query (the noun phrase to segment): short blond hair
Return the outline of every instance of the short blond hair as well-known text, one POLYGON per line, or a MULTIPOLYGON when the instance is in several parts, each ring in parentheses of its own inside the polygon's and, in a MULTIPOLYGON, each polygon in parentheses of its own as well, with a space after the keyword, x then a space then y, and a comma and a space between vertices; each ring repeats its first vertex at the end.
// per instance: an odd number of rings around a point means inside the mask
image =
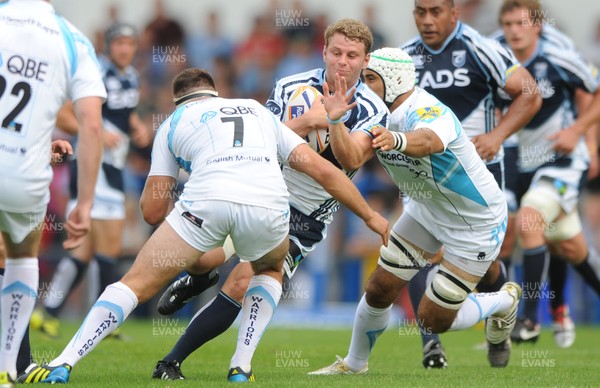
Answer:
POLYGON ((373 36, 369 27, 362 22, 354 19, 342 19, 328 26, 324 34, 325 42, 325 46, 327 47, 329 43, 329 39, 336 33, 341 33, 349 39, 355 41, 362 42, 365 47, 365 54, 370 53, 373 42, 373 36))
POLYGON ((499 14, 499 21, 501 21, 502 15, 514 9, 523 8, 527 10, 533 24, 541 26, 543 21, 543 14, 541 4, 539 0, 504 0, 501 6, 499 14))

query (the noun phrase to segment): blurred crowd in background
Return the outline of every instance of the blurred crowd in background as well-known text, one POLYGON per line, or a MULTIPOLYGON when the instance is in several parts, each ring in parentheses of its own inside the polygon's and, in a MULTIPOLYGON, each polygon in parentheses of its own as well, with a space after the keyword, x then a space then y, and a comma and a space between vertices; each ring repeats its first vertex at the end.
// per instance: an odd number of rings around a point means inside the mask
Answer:
MULTIPOLYGON (((323 66, 322 55, 325 27, 338 18, 329 14, 313 14, 299 1, 293 1, 285 7, 257 9, 255 15, 248 15, 248 33, 244 39, 232 41, 222 26, 223 14, 207 9, 204 20, 199 20, 200 30, 184 25, 170 15, 167 2, 158 0, 153 3, 154 15, 139 31, 138 53, 134 64, 141 77, 141 89, 138 113, 147 126, 155 132, 174 109, 171 93, 171 82, 174 76, 187 67, 207 68, 214 77, 220 96, 252 98, 265 103, 277 79, 290 75, 323 66)), ((284 289, 302 290, 291 303, 310 305, 316 309, 331 301, 356 302, 362 293, 363 284, 378 260, 380 239, 368 230, 360 220, 342 209, 329 229, 328 237, 300 268, 301 273, 295 276, 293 285, 284 285, 284 289)), ((126 170, 127 216, 122 263, 124 271, 153 230, 141 219, 138 202, 150 164, 150 148, 139 149, 132 146, 126 170)), ((55 173, 41 258, 41 282, 48 281, 57 262, 65 253, 61 248, 62 228, 58 227, 64 218, 68 196, 69 168, 63 164, 54 167, 55 173)), ((374 158, 355 176, 354 181, 373 208, 395 220, 401 208, 400 193, 374 158)), ((497 29, 497 11, 487 9, 481 0, 459 1, 461 19, 486 35, 497 29)), ((378 8, 365 2, 362 20, 372 28, 375 49, 389 45, 389 38, 378 29, 376 24, 378 8)), ((573 315, 577 321, 600 322, 600 308, 588 309, 579 299, 572 301, 573 315)), ((600 22, 588 46, 579 48, 590 61, 600 67, 600 22)), ((588 221, 589 233, 597 248, 600 215, 593 209, 585 212, 583 219, 588 221)), ((583 286, 578 278, 570 276, 569 295, 583 295, 598 304, 597 297, 583 286)), ((116 22, 131 22, 116 3, 106 10, 106 28, 116 22)), ((75 307, 67 310, 74 314, 87 307, 89 302, 83 295, 98 295, 95 291, 76 293, 72 301, 75 307)), ((91 37, 98 55, 104 52, 104 28, 91 37)), ((151 305, 141 309, 137 314, 154 314, 151 305)), ((68 135, 56 130, 56 137, 69 139, 68 135)), ((224 267, 222 279, 226 279, 224 267)), ((89 287, 84 281, 82 287, 89 287)))

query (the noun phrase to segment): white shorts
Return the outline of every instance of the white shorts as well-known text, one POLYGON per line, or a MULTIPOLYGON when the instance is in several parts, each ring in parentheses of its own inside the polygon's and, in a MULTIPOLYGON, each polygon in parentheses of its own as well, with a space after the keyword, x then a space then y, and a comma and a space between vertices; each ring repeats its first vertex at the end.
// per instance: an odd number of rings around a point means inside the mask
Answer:
POLYGON ((8 212, 0 210, 0 230, 7 233, 10 237, 13 243, 18 244, 22 242, 25 238, 43 222, 46 212, 45 210, 38 213, 20 213, 8 212))
MULTIPOLYGON (((95 197, 91 211, 91 218, 94 220, 123 220, 126 218, 125 211, 125 205, 123 201, 115 200, 105 200, 95 197)), ((73 199, 68 201, 67 210, 67 217, 76 205, 77 201, 73 199)))
POLYGON ((237 255, 240 259, 248 261, 255 261, 276 247, 288 237, 290 213, 289 209, 279 210, 218 200, 190 201, 181 200, 176 203, 175 207, 167 217, 166 220, 181 238, 197 250, 204 252, 222 246, 227 236, 230 235, 237 255))
POLYGON ((436 224, 435 217, 422 206, 414 206, 416 202, 411 200, 410 204, 393 227, 394 231, 407 240, 429 253, 436 253, 443 245, 445 249, 443 258, 468 273, 481 277, 485 274, 491 262, 497 258, 506 232, 507 218, 505 212, 503 221, 498 224, 485 225, 473 230, 443 228, 436 224))

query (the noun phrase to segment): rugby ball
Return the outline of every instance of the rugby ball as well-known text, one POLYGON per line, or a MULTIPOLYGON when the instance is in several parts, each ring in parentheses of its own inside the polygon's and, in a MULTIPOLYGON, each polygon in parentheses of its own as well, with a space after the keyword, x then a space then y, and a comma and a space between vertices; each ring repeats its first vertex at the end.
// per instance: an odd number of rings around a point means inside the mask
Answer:
MULTIPOLYGON (((300 116, 310 109, 314 101, 320 102, 321 93, 316 88, 306 85, 298 88, 293 92, 288 101, 287 108, 285 113, 284 122, 291 120, 300 116)), ((305 139, 309 146, 317 152, 321 153, 325 151, 329 144, 329 128, 322 129, 316 129, 309 132, 305 139)))

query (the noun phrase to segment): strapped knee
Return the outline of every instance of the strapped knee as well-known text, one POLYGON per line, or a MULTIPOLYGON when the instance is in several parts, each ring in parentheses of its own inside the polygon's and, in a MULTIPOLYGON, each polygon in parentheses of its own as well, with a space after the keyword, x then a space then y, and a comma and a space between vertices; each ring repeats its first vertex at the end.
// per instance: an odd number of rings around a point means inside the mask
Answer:
POLYGON ((424 267, 427 263, 423 256, 423 252, 415 248, 404 239, 392 230, 390 236, 388 246, 382 246, 380 250, 380 255, 378 264, 387 271, 406 281, 410 281, 422 267, 424 267))
POLYGON ((555 222, 548 226, 544 233, 545 238, 549 241, 563 241, 568 240, 578 235, 582 231, 582 227, 579 215, 577 211, 573 211, 567 215, 563 218, 555 222))
POLYGON ((428 298, 439 306, 452 310, 458 310, 468 295, 475 287, 477 283, 470 282, 460 278, 451 272, 442 264, 440 266, 438 271, 434 276, 433 280, 427 289, 426 294, 428 298))

